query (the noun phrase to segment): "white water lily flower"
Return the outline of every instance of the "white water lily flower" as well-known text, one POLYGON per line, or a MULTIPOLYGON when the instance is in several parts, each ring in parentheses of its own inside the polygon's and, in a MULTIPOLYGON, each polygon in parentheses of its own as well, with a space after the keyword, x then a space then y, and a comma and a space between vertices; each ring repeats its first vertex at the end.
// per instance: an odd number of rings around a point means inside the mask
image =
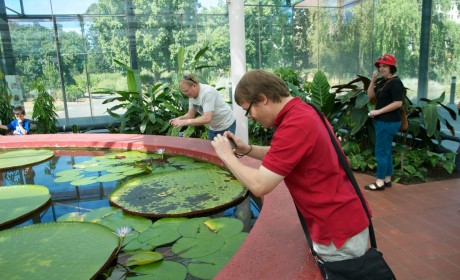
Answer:
POLYGON ((165 150, 164 148, 160 148, 156 150, 156 153, 159 154, 164 154, 165 150))
POLYGON ((121 238, 124 238, 129 235, 129 234, 132 229, 131 227, 120 227, 122 228, 117 228, 117 232, 115 232, 113 233, 121 238))

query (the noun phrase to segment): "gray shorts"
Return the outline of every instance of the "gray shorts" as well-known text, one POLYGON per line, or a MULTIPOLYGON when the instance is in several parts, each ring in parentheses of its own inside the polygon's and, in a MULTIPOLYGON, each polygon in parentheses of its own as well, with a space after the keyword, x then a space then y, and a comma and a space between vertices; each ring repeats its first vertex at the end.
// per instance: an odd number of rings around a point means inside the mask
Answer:
POLYGON ((328 262, 337 261, 355 258, 364 255, 368 247, 368 239, 369 235, 368 228, 366 229, 347 240, 341 248, 337 249, 333 243, 333 242, 328 246, 320 244, 313 242, 313 247, 316 252, 324 261, 328 262))

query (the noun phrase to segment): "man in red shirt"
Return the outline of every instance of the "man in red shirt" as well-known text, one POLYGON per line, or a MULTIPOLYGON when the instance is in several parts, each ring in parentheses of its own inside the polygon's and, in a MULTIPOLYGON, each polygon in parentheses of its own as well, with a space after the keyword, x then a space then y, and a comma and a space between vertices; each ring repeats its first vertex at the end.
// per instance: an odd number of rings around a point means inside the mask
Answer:
POLYGON ((270 192, 283 180, 288 188, 295 203, 304 218, 313 242, 313 248, 324 261, 336 261, 354 258, 364 255, 368 247, 368 230, 369 222, 360 200, 339 161, 335 150, 325 126, 317 112, 298 97, 292 97, 284 81, 272 74, 262 70, 253 70, 244 75, 235 90, 235 101, 246 111, 246 115, 259 122, 266 128, 277 127, 269 146, 258 146, 245 143, 229 132, 214 138, 212 144, 217 154, 239 181, 255 195, 260 197, 270 192), (245 165, 235 157, 234 152, 240 156, 246 155, 263 161, 258 170, 245 165), (232 150, 229 137, 236 143, 236 148, 232 150))

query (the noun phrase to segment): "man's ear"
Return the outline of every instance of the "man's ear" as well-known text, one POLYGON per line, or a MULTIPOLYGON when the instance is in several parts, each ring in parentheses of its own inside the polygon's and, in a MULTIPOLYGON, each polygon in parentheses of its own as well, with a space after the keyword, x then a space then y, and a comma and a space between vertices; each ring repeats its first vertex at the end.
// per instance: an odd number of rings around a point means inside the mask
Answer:
POLYGON ((267 104, 267 103, 269 100, 265 94, 261 93, 258 96, 258 102, 265 104, 267 104))

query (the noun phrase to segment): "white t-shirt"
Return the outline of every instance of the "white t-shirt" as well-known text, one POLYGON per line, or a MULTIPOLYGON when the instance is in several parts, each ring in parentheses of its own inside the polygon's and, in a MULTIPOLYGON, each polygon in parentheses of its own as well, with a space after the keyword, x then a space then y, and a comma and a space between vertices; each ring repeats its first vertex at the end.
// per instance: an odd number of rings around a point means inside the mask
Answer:
POLYGON ((235 120, 232 109, 231 109, 230 105, 226 103, 222 97, 216 89, 209 85, 200 83, 200 92, 196 98, 189 98, 189 108, 194 108, 198 113, 202 115, 206 112, 213 112, 212 118, 209 124, 209 129, 216 131, 220 131, 225 130, 231 126, 235 120))

